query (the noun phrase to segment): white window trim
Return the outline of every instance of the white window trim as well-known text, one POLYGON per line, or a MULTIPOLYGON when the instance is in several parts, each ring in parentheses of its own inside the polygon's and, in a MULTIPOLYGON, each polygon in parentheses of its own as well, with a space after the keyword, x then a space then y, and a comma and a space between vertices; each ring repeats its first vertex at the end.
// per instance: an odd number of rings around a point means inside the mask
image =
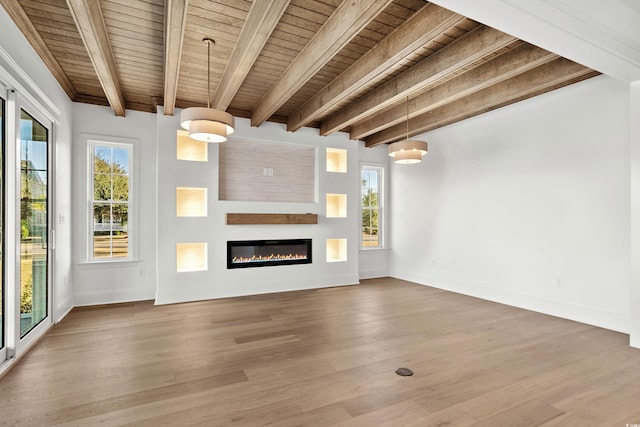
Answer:
POLYGON ((385 204, 386 194, 386 171, 387 167, 384 163, 368 162, 361 162, 359 169, 359 180, 361 181, 362 178, 362 171, 365 167, 378 169, 380 170, 379 185, 379 217, 378 221, 379 237, 379 247, 367 247, 363 246, 362 227, 363 229, 362 218, 363 211, 362 202, 362 185, 360 181, 359 188, 359 215, 358 219, 359 231, 359 250, 364 251, 373 251, 386 250, 387 233, 385 204))
POLYGON ((86 145, 86 195, 85 200, 86 210, 86 233, 84 241, 86 247, 85 254, 86 264, 127 263, 139 261, 138 257, 139 237, 138 229, 139 219, 139 191, 137 171, 138 167, 138 140, 118 137, 93 135, 83 135, 86 145), (128 207, 129 221, 128 225, 129 257, 107 258, 93 258, 93 151, 96 146, 108 146, 127 149, 129 153, 129 196, 128 207))

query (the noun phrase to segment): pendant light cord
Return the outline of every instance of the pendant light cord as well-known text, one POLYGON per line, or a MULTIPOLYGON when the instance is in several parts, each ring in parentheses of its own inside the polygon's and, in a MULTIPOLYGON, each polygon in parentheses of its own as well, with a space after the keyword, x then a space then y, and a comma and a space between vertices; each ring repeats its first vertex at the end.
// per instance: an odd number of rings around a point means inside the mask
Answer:
POLYGON ((409 100, 409 96, 407 96, 406 109, 406 140, 410 139, 409 138, 409 100))
POLYGON ((208 57, 207 64, 207 108, 210 108, 210 101, 211 96, 210 85, 210 51, 211 43, 215 44, 215 40, 214 40, 210 38, 206 37, 202 39, 204 40, 202 41, 207 42, 207 48, 208 52, 207 57, 208 57))

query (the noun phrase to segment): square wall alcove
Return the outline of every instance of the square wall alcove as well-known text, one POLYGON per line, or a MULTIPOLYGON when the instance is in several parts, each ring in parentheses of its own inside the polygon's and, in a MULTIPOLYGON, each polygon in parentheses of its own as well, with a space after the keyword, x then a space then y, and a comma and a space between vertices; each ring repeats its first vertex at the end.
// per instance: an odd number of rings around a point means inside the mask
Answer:
POLYGON ((208 269, 207 252, 207 243, 201 242, 197 242, 195 243, 180 243, 176 244, 176 268, 177 272, 181 272, 204 271, 208 269))
POLYGON ((207 188, 182 187, 176 187, 176 216, 181 217, 207 217, 207 188))

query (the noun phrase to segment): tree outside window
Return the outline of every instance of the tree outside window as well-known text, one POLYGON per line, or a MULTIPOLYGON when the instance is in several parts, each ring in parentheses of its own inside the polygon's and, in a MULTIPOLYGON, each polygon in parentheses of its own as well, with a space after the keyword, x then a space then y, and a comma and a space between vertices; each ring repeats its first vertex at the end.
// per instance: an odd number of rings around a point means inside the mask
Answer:
POLYGON ((130 178, 131 151, 129 146, 124 144, 104 143, 94 143, 91 150, 92 170, 92 199, 91 203, 92 217, 92 259, 128 258, 130 254, 129 228, 131 187, 130 178))
POLYGON ((361 231, 362 237, 362 248, 378 248, 382 247, 382 231, 381 227, 382 221, 381 191, 382 185, 382 167, 366 166, 362 167, 361 175, 362 189, 361 193, 362 209, 362 227, 361 231))

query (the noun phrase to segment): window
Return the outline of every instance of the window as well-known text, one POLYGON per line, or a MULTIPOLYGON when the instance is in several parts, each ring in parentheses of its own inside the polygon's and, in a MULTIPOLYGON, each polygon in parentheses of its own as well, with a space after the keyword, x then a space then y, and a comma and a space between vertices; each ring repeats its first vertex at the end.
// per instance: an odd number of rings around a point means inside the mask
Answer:
POLYGON ((363 165, 361 171, 361 178, 362 188, 361 197, 362 211, 361 249, 383 248, 383 220, 383 199, 382 194, 383 172, 383 167, 377 166, 363 165))
POLYGON ((90 229, 89 260, 96 261, 118 259, 130 259, 132 255, 130 234, 132 189, 132 144, 93 141, 89 141, 90 187, 90 215, 90 229))

